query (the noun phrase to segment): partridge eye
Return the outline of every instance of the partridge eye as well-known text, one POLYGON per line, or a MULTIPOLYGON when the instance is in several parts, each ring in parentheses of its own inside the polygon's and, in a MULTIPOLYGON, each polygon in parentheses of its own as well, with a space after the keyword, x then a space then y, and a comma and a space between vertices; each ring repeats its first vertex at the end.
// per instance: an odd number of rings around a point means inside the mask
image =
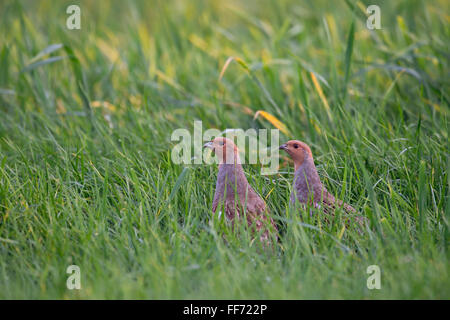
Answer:
POLYGON ((299 145, 298 144, 294 144, 294 148, 297 149, 298 149, 299 145))

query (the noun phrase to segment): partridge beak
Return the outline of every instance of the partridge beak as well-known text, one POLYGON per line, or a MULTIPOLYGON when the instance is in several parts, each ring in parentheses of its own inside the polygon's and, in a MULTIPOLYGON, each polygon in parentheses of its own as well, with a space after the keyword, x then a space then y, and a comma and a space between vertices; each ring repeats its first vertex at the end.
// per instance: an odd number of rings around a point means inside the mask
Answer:
POLYGON ((286 144, 282 144, 279 148, 279 149, 284 150, 286 151, 287 149, 287 145, 286 144))
POLYGON ((212 141, 210 141, 206 143, 203 145, 203 148, 207 148, 214 149, 212 141))

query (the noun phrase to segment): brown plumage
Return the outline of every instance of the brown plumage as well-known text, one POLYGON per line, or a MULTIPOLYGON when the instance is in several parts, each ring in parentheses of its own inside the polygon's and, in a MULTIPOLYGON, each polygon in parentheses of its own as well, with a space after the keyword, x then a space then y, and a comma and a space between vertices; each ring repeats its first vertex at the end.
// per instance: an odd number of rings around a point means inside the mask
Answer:
MULTIPOLYGON (((308 145, 298 140, 291 140, 279 147, 288 153, 293 160, 295 173, 294 175, 293 190, 290 197, 290 204, 294 206, 297 200, 304 206, 307 204, 315 207, 323 211, 328 214, 333 214, 336 207, 344 209, 347 213, 356 214, 356 210, 351 206, 334 197, 322 184, 316 168, 314 164, 312 153, 308 145)), ((362 223, 363 221, 361 217, 354 217, 357 222, 362 223)))
POLYGON ((215 215, 217 210, 220 212, 223 208, 226 218, 231 221, 233 225, 245 211, 247 219, 247 223, 251 230, 258 233, 262 231, 260 239, 263 244, 270 244, 270 225, 276 232, 276 227, 272 219, 269 217, 265 202, 254 190, 249 184, 242 168, 238 150, 235 144, 228 138, 218 137, 203 146, 213 150, 217 157, 219 162, 219 166, 212 210, 215 215), (244 205, 247 207, 243 210, 244 205), (266 222, 269 218, 269 223, 266 222))

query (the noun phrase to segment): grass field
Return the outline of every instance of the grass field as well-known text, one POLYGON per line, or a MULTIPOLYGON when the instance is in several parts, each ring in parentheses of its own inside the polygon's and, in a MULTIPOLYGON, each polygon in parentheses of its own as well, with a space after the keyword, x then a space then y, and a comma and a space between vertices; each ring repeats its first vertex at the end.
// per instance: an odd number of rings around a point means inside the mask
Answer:
POLYGON ((449 236, 449 73, 450 13, 448 1, 113 1, 6 1, 0 2, 0 299, 69 299, 217 299, 389 299, 450 299, 449 236), (204 128, 281 128, 281 142, 294 138, 310 144, 322 181, 329 190, 367 216, 371 224, 361 235, 350 225, 347 229, 339 216, 328 224, 322 216, 308 217, 288 208, 294 165, 283 155, 279 174, 262 176, 258 165, 244 165, 249 181, 265 200, 282 233, 274 252, 262 252, 252 244, 247 233, 232 234, 223 222, 210 219, 217 167, 213 165, 175 165, 171 160, 171 132, 178 128, 193 129, 194 120, 202 120, 204 128), (372 3, 381 6, 381 30, 367 30, 365 8, 372 3), (81 9, 81 30, 66 29, 66 7, 77 3, 81 9), (66 268, 75 263, 81 270, 81 290, 68 290, 66 268), (377 264, 381 270, 381 290, 368 290, 366 268, 377 264), (261 109, 281 122, 263 116, 253 117, 261 109), (219 78, 228 57, 240 58, 231 62, 219 78), (228 232, 226 243, 221 236, 228 232))

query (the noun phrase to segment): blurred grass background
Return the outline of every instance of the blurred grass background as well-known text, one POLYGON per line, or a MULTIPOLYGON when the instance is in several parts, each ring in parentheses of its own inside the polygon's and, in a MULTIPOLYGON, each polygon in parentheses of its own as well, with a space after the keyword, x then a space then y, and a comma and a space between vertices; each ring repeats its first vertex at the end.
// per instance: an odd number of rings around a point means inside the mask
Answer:
POLYGON ((448 113, 449 109, 449 1, 34 1, 1 1, 0 11, 0 298, 264 298, 275 299, 328 298, 376 299, 381 298, 450 298, 448 243, 449 193, 448 113), (181 166, 170 162, 171 132, 178 127, 192 129, 194 120, 203 120, 203 128, 274 128, 274 124, 282 130, 282 140, 301 139, 311 146, 319 172, 328 189, 369 217, 370 226, 363 235, 345 226, 339 215, 332 222, 288 210, 288 203, 293 167, 284 157, 278 175, 261 177, 258 165, 245 165, 251 185, 264 197, 282 232, 277 252, 265 253, 254 247, 248 236, 228 234, 226 244, 220 234, 230 232, 222 222, 210 220, 216 170, 214 166, 181 166), (81 267, 82 290, 66 290, 66 267, 73 263, 81 267), (367 30, 365 8, 372 3, 381 6, 381 30, 367 30), (66 29, 66 8, 73 3, 81 7, 81 30, 66 29), (366 268, 373 263, 381 267, 382 290, 368 290, 366 268), (230 56, 236 58, 223 68, 230 56))

